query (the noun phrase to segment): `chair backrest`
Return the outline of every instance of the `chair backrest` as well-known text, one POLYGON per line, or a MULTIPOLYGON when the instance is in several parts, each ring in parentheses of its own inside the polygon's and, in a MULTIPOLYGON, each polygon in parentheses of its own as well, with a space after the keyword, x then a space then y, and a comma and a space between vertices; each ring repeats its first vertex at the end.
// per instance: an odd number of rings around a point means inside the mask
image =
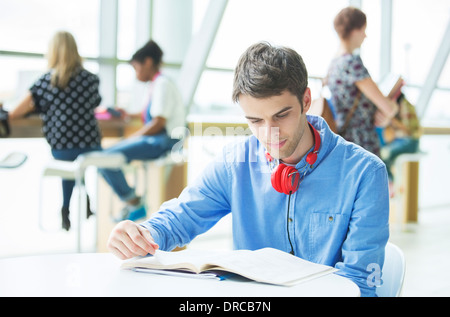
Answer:
POLYGON ((401 295, 405 275, 405 271, 406 265, 404 255, 401 249, 397 246, 389 242, 388 242, 385 249, 385 259, 382 271, 382 285, 377 288, 376 294, 380 297, 397 297, 401 295))
POLYGON ((81 169, 85 169, 89 166, 94 166, 98 168, 118 168, 126 164, 126 157, 121 153, 107 153, 100 151, 92 151, 94 152, 89 152, 78 156, 76 161, 81 169))

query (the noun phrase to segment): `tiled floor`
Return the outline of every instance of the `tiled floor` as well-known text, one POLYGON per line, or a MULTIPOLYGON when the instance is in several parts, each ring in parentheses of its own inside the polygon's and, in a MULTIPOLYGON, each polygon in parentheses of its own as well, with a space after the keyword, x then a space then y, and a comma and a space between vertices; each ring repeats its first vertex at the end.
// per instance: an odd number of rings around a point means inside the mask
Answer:
MULTIPOLYGON (((403 292, 403 296, 450 296, 450 271, 447 266, 450 261, 450 197, 448 193, 450 178, 450 137, 438 138, 429 137, 422 142, 422 148, 428 155, 421 164, 420 207, 418 224, 400 228, 393 226, 390 241, 398 245, 405 254, 407 269, 403 292)), ((59 184, 56 180, 46 182, 44 201, 46 207, 45 224, 51 231, 42 231, 38 225, 39 182, 42 165, 49 157, 49 149, 43 140, 0 140, 0 159, 7 153, 18 150, 26 153, 29 157, 25 164, 19 168, 12 170, 0 169, 0 258, 37 254, 76 252, 76 229, 66 233, 60 229, 58 210, 60 205, 59 184)), ((225 219, 209 233, 198 238, 191 246, 198 248, 230 248, 231 244, 228 232, 229 219, 225 219)), ((84 251, 95 251, 94 246, 95 218, 84 222, 83 229, 83 241, 84 251)))
POLYGON ((419 224, 409 225, 402 231, 392 231, 390 240, 401 248, 404 253, 406 264, 406 270, 405 281, 402 296, 431 296, 435 297, 444 296, 450 296, 450 272, 447 267, 450 260, 450 206, 436 208, 422 209, 419 213, 419 224))

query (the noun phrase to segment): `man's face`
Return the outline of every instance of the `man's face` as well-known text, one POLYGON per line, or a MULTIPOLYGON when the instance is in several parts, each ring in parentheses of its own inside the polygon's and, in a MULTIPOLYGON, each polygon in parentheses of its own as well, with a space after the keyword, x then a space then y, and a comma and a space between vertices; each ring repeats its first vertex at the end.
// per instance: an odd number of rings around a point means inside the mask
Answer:
POLYGON ((252 132, 265 147, 272 157, 281 159, 286 163, 297 164, 311 145, 301 141, 307 126, 306 116, 306 112, 309 108, 311 101, 311 95, 308 87, 303 95, 303 113, 300 102, 297 97, 286 89, 281 95, 264 98, 256 98, 246 95, 239 95, 239 103, 244 112, 250 128, 252 132))

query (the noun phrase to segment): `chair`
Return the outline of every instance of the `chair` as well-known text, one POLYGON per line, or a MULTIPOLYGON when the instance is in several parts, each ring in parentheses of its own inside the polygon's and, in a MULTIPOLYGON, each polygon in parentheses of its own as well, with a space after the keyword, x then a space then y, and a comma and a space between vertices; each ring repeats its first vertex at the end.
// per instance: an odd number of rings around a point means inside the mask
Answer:
MULTIPOLYGON (((51 161, 45 166, 42 174, 40 190, 40 200, 43 196, 43 179, 47 176, 56 176, 68 180, 75 180, 75 185, 78 189, 79 194, 78 207, 78 225, 77 248, 79 253, 81 250, 81 224, 83 200, 86 196, 84 185, 84 179, 86 170, 90 165, 99 168, 120 168, 126 164, 126 158, 122 153, 109 154, 99 151, 93 151, 78 156, 76 160, 72 162, 71 161, 53 160, 51 161)), ((42 212, 42 200, 39 202, 39 224, 41 229, 45 230, 42 221, 43 217, 42 212)))
POLYGON ((401 296, 402 289, 404 281, 406 264, 405 263, 404 255, 401 249, 397 246, 389 242, 388 242, 385 249, 385 259, 382 271, 382 285, 376 289, 376 294, 380 297, 397 297, 401 296))

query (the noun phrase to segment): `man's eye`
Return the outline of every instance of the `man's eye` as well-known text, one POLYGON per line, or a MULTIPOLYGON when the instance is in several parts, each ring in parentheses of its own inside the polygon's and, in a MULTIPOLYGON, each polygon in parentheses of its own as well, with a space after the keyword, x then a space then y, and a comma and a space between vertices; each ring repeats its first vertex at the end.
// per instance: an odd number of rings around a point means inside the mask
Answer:
POLYGON ((252 124, 256 124, 261 122, 261 119, 252 119, 254 120, 250 120, 250 121, 252 124))

